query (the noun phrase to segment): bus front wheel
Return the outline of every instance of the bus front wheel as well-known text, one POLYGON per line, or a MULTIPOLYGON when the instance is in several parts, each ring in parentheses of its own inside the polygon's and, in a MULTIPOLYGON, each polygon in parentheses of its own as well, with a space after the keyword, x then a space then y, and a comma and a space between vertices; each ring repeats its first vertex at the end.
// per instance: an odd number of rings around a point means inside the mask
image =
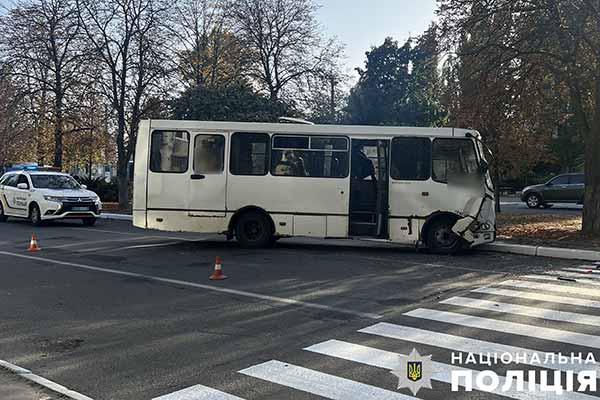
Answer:
POLYGON ((243 248, 262 248, 270 246, 273 242, 273 232, 270 221, 268 219, 264 214, 257 212, 246 212, 239 217, 236 223, 235 230, 236 239, 243 248))
POLYGON ((462 240, 459 235, 452 231, 452 228, 456 221, 451 218, 439 218, 431 222, 431 225, 427 228, 426 239, 426 245, 431 252, 438 254, 453 254, 462 249, 462 240))

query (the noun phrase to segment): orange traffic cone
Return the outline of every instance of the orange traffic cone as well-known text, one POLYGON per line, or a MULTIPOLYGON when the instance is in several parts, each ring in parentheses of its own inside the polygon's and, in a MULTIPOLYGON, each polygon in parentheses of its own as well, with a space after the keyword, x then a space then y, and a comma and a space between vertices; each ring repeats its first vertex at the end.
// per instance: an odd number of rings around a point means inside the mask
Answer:
POLYGON ((42 249, 38 247, 37 240, 35 234, 32 234, 32 235, 29 248, 28 249, 29 252, 36 252, 41 250, 42 249))
POLYGON ((208 278, 211 280, 223 280, 228 278, 224 275, 222 271, 221 258, 217 255, 215 262, 214 269, 212 275, 208 278))

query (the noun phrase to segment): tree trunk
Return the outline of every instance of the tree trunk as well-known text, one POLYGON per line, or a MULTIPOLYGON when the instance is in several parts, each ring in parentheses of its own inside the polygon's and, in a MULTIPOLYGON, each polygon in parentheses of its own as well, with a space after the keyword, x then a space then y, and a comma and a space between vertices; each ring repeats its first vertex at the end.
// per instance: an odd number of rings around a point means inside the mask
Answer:
POLYGON ((595 84, 595 95, 594 114, 590 128, 586 140, 585 163, 585 193, 583 217, 583 232, 589 235, 600 237, 600 78, 598 78, 595 84))
POLYGON ((494 185, 495 208, 495 209, 497 213, 502 213, 501 209, 500 188, 500 177, 499 170, 496 166, 494 169, 493 177, 494 185))
POLYGON ((126 128, 125 119, 124 115, 120 115, 118 118, 117 145, 117 176, 118 192, 119 208, 124 210, 129 208, 129 191, 128 170, 127 172, 128 162, 127 149, 124 140, 126 128))
MULTIPOLYGON (((62 168, 63 160, 63 95, 61 90, 56 90, 55 107, 55 117, 54 142, 55 146, 54 151, 54 161, 53 165, 58 168, 62 168)), ((57 76, 57 85, 61 85, 60 77, 61 76, 57 76)))

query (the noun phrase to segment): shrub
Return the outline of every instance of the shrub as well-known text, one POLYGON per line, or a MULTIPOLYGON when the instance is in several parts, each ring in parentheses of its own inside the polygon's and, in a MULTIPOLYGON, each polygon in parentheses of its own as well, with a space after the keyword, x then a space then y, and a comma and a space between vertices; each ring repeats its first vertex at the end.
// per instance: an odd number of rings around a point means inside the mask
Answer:
POLYGON ((118 188, 117 184, 112 182, 108 183, 102 178, 83 178, 78 181, 82 184, 86 185, 88 189, 96 193, 100 197, 101 201, 106 202, 118 202, 118 188))

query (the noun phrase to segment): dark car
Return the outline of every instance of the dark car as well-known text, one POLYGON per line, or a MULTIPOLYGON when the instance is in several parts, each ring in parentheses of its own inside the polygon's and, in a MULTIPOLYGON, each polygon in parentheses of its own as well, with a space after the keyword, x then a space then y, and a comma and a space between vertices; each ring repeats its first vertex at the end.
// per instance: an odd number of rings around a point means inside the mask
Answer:
POLYGON ((529 208, 538 208, 544 206, 549 206, 553 203, 572 203, 583 204, 584 198, 584 173, 576 173, 574 174, 566 174, 555 177, 546 183, 527 187, 522 191, 521 200, 526 203, 529 208))

